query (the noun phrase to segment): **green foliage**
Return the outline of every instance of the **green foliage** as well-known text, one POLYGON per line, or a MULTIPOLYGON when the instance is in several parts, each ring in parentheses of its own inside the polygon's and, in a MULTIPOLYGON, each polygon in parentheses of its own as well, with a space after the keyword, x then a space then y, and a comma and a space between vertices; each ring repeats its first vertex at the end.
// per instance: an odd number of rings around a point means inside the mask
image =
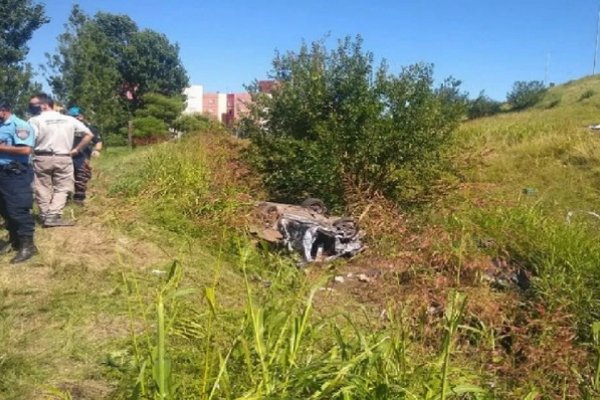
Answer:
POLYGON ((23 118, 27 108, 28 103, 31 95, 42 90, 42 85, 33 81, 34 75, 30 63, 22 63, 18 65, 13 65, 9 66, 3 65, 0 61, 0 74, 3 78, 0 82, 0 91, 2 97, 10 101, 12 105, 14 113, 23 118))
MULTIPOLYGON (((154 319, 152 313, 146 311, 145 316, 157 322, 156 334, 150 336, 133 334, 135 385, 133 393, 145 398, 154 394, 155 398, 174 399, 326 399, 405 399, 490 398, 488 392, 473 384, 479 378, 465 366, 454 366, 451 361, 463 314, 464 296, 456 294, 450 296, 443 324, 445 332, 439 355, 425 357, 413 352, 411 339, 401 315, 391 314, 388 329, 382 330, 362 325, 348 316, 326 318, 314 316, 314 302, 319 289, 300 288, 300 293, 287 300, 272 289, 265 292, 251 284, 248 273, 255 261, 254 250, 245 247, 240 249, 239 267, 243 273, 245 288, 245 307, 240 309, 222 306, 218 300, 218 290, 224 286, 220 280, 220 268, 215 269, 213 282, 204 289, 201 300, 187 301, 185 294, 195 293, 179 286, 183 281, 181 272, 171 272, 156 301, 159 312, 154 319), (173 386, 169 384, 169 377, 178 377, 173 386)), ((141 303, 142 300, 129 299, 130 303, 141 303)))
POLYGON ((469 101, 468 106, 467 114, 469 119, 473 119, 478 118, 489 116, 497 114, 501 112, 501 102, 496 101, 492 99, 485 95, 483 90, 476 99, 469 101))
POLYGON ((500 256, 506 256, 513 265, 523 267, 533 274, 533 288, 531 292, 537 300, 554 310, 560 309, 571 314, 581 339, 589 339, 589 325, 600 316, 598 290, 600 279, 596 265, 600 262, 597 238, 600 228, 600 221, 592 214, 598 212, 598 185, 600 174, 600 141, 581 127, 597 121, 598 98, 585 93, 596 92, 600 84, 598 77, 588 77, 579 81, 550 88, 538 107, 521 113, 507 114, 501 117, 468 122, 462 127, 460 138, 465 142, 456 158, 464 157, 466 186, 474 189, 459 201, 463 204, 470 204, 469 211, 477 215, 469 233, 474 236, 482 235, 493 239, 500 256), (552 108, 547 108, 557 99, 561 99, 561 103, 552 108), (587 101, 580 101, 584 93, 587 101))
POLYGON ((513 110, 522 110, 537 104, 542 98, 547 89, 542 81, 518 81, 513 84, 513 88, 507 95, 507 100, 511 105, 513 110))
POLYGON ((124 83, 133 89, 134 102, 150 92, 154 92, 169 96, 180 95, 188 83, 188 78, 179 58, 179 48, 177 44, 172 44, 164 34, 147 29, 133 33, 129 39, 128 44, 124 49, 124 54, 120 55, 120 70, 124 83))
POLYGON ((130 116, 144 106, 144 96, 149 93, 156 93, 169 97, 179 96, 188 83, 188 78, 179 59, 179 49, 177 45, 171 44, 164 35, 150 30, 139 30, 135 22, 129 16, 99 12, 93 17, 87 16, 77 4, 72 9, 66 31, 58 37, 59 43, 56 54, 48 57, 48 82, 59 99, 68 104, 76 104, 85 108, 94 122, 105 132, 118 132, 125 126, 130 116))
MULTIPOLYGON (((116 192, 121 192, 138 201, 152 221, 164 229, 191 237, 204 237, 218 235, 225 229, 229 229, 232 237, 234 229, 244 229, 238 224, 226 225, 233 220, 237 221, 238 213, 248 205, 244 200, 243 189, 248 190, 247 183, 237 181, 228 159, 226 136, 194 135, 182 139, 176 143, 150 148, 138 162, 127 171, 127 177, 112 190, 116 192)), ((154 120, 149 123, 151 129, 161 122, 154 120)))
POLYGON ((243 134, 251 137, 253 145, 251 149, 252 160, 265 177, 265 182, 276 198, 294 201, 309 195, 327 199, 334 205, 344 204, 344 192, 348 187, 359 188, 371 193, 380 192, 399 202, 408 203, 421 201, 437 177, 443 159, 442 153, 449 141, 451 134, 464 112, 465 96, 459 92, 459 82, 449 78, 437 88, 433 88, 433 68, 429 65, 419 64, 404 68, 399 75, 390 75, 384 62, 377 69, 373 65, 373 54, 363 51, 361 37, 355 39, 347 38, 339 42, 336 50, 328 51, 323 43, 303 44, 298 53, 277 54, 273 62, 273 78, 279 83, 270 97, 257 92, 257 87, 250 87, 254 100, 248 117, 242 124, 243 134))
POLYGON ((566 221, 557 221, 547 215, 543 209, 534 206, 509 209, 498 209, 495 213, 481 212, 476 220, 484 235, 494 239, 501 254, 507 254, 512 262, 525 268, 533 274, 533 290, 553 312, 564 307, 575 316, 574 323, 580 335, 580 339, 590 339, 589 328, 594 321, 600 319, 600 271, 597 266, 600 265, 600 245, 597 240, 600 225, 600 221, 585 213, 569 215, 566 221))
POLYGON ((184 133, 199 132, 218 132, 224 129, 223 125, 217 122, 213 119, 207 116, 197 113, 195 114, 184 114, 179 116, 173 123, 173 127, 177 130, 184 133))
POLYGON ((133 120, 133 127, 134 125, 133 134, 136 137, 146 137, 158 135, 163 135, 168 132, 168 127, 165 122, 158 118, 153 116, 144 116, 142 117, 135 117, 133 120))
POLYGON ((164 122, 164 125, 171 126, 175 120, 179 117, 184 108, 184 99, 180 96, 169 97, 156 93, 146 93, 141 100, 141 106, 135 113, 135 118, 146 117, 154 117, 164 122))
POLYGON ((2 33, 2 40, 0 43, 0 59, 2 64, 12 65, 22 62, 25 58, 29 50, 26 43, 32 38, 33 32, 49 21, 45 14, 44 5, 35 3, 31 0, 4 0, 0 5, 0 12, 3 17, 0 21, 0 30, 2 33))
POLYGON ((1 96, 13 103, 14 111, 18 114, 24 112, 30 95, 36 91, 42 89, 40 85, 32 81, 33 75, 31 65, 24 61, 29 51, 27 44, 36 30, 49 21, 45 13, 44 5, 35 3, 31 0, 5 0, 0 3, 0 32, 2 32, 0 40, 0 77, 0 90, 1 96))

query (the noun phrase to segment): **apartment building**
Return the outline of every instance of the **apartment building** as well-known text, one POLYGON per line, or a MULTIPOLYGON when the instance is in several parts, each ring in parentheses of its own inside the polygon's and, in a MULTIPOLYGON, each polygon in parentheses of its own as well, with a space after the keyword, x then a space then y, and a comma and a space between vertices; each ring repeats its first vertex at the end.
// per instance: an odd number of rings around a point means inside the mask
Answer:
MULTIPOLYGON (((194 85, 184 89, 184 94, 187 98, 184 114, 200 113, 211 117, 227 125, 231 125, 247 112, 252 99, 250 94, 246 92, 234 93, 205 93, 202 85, 194 85)), ((276 85, 275 81, 268 80, 258 81, 259 92, 266 93, 270 93, 276 85)))

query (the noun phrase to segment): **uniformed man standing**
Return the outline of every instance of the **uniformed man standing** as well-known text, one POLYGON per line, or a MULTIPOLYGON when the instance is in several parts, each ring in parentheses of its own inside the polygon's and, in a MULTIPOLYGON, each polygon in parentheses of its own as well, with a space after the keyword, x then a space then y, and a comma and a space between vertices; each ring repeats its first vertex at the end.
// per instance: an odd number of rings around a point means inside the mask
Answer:
POLYGON ((34 133, 30 125, 12 114, 10 104, 5 101, 0 101, 0 215, 4 218, 9 234, 9 240, 0 246, 0 253, 4 254, 12 250, 17 250, 17 254, 10 262, 14 264, 24 262, 38 253, 34 243, 34 233, 35 225, 31 211, 33 203, 32 183, 33 179, 33 172, 30 162, 30 158, 35 139, 34 133))
POLYGON ((73 224, 62 220, 62 213, 67 201, 68 195, 74 191, 74 175, 72 157, 80 153, 93 138, 93 133, 81 122, 76 119, 53 110, 54 103, 51 97, 43 92, 31 97, 29 104, 29 111, 33 116, 29 121, 35 131, 36 138, 34 149, 34 188, 36 201, 40 210, 40 216, 44 227, 68 226, 73 224), (76 147, 72 148, 76 133, 81 133, 83 137, 76 147))
MULTIPOLYGON (((79 107, 74 106, 68 109, 67 114, 77 119, 86 125, 92 132, 94 136, 89 145, 84 148, 79 154, 73 157, 75 184, 75 190, 73 196, 73 202, 81 206, 85 205, 87 185, 92 176, 92 168, 90 158, 99 156, 103 146, 102 140, 98 128, 88 122, 85 116, 79 107)), ((75 140, 72 147, 76 147, 82 139, 82 135, 76 132, 75 140)))

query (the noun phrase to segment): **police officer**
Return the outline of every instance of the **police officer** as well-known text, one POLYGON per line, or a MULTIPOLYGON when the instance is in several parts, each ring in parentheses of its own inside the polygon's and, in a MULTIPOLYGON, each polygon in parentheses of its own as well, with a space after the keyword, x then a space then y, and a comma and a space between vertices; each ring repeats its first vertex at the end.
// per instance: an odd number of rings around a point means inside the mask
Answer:
POLYGON ((10 104, 6 101, 0 99, 0 215, 4 218, 9 234, 9 241, 0 245, 0 253, 4 254, 17 249, 17 253, 10 262, 14 264, 26 261, 38 252, 34 244, 34 230, 35 226, 32 214, 33 196, 32 188, 33 172, 30 162, 30 157, 35 140, 34 131, 30 125, 12 114, 10 104))
MULTIPOLYGON (((71 116, 77 119, 87 126, 94 135, 89 145, 83 148, 80 153, 72 157, 74 166, 75 190, 73 196, 73 203, 83 206, 86 198, 87 185, 92 176, 92 167, 90 161, 90 157, 98 157, 103 146, 102 140, 98 128, 88 122, 81 109, 77 105, 68 109, 67 115, 71 116)), ((73 147, 77 147, 83 138, 82 132, 76 132, 73 147)))
POLYGON ((34 160, 33 158, 35 196, 43 223, 42 227, 57 227, 74 225, 69 221, 63 221, 62 215, 69 193, 73 192, 74 186, 74 177, 72 157, 77 155, 86 147, 93 137, 93 133, 81 121, 53 110, 54 102, 47 93, 39 93, 31 97, 29 104, 29 112, 34 116, 28 121, 35 131, 34 160), (73 148, 75 135, 78 131, 82 136, 81 141, 73 148))

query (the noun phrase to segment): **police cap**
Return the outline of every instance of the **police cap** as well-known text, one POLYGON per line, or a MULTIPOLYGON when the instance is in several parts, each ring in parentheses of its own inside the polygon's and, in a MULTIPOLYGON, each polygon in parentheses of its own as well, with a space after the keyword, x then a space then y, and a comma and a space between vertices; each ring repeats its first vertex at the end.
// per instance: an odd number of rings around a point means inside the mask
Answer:
POLYGON ((0 98, 0 110, 10 111, 12 109, 11 105, 9 101, 3 98, 0 98))

